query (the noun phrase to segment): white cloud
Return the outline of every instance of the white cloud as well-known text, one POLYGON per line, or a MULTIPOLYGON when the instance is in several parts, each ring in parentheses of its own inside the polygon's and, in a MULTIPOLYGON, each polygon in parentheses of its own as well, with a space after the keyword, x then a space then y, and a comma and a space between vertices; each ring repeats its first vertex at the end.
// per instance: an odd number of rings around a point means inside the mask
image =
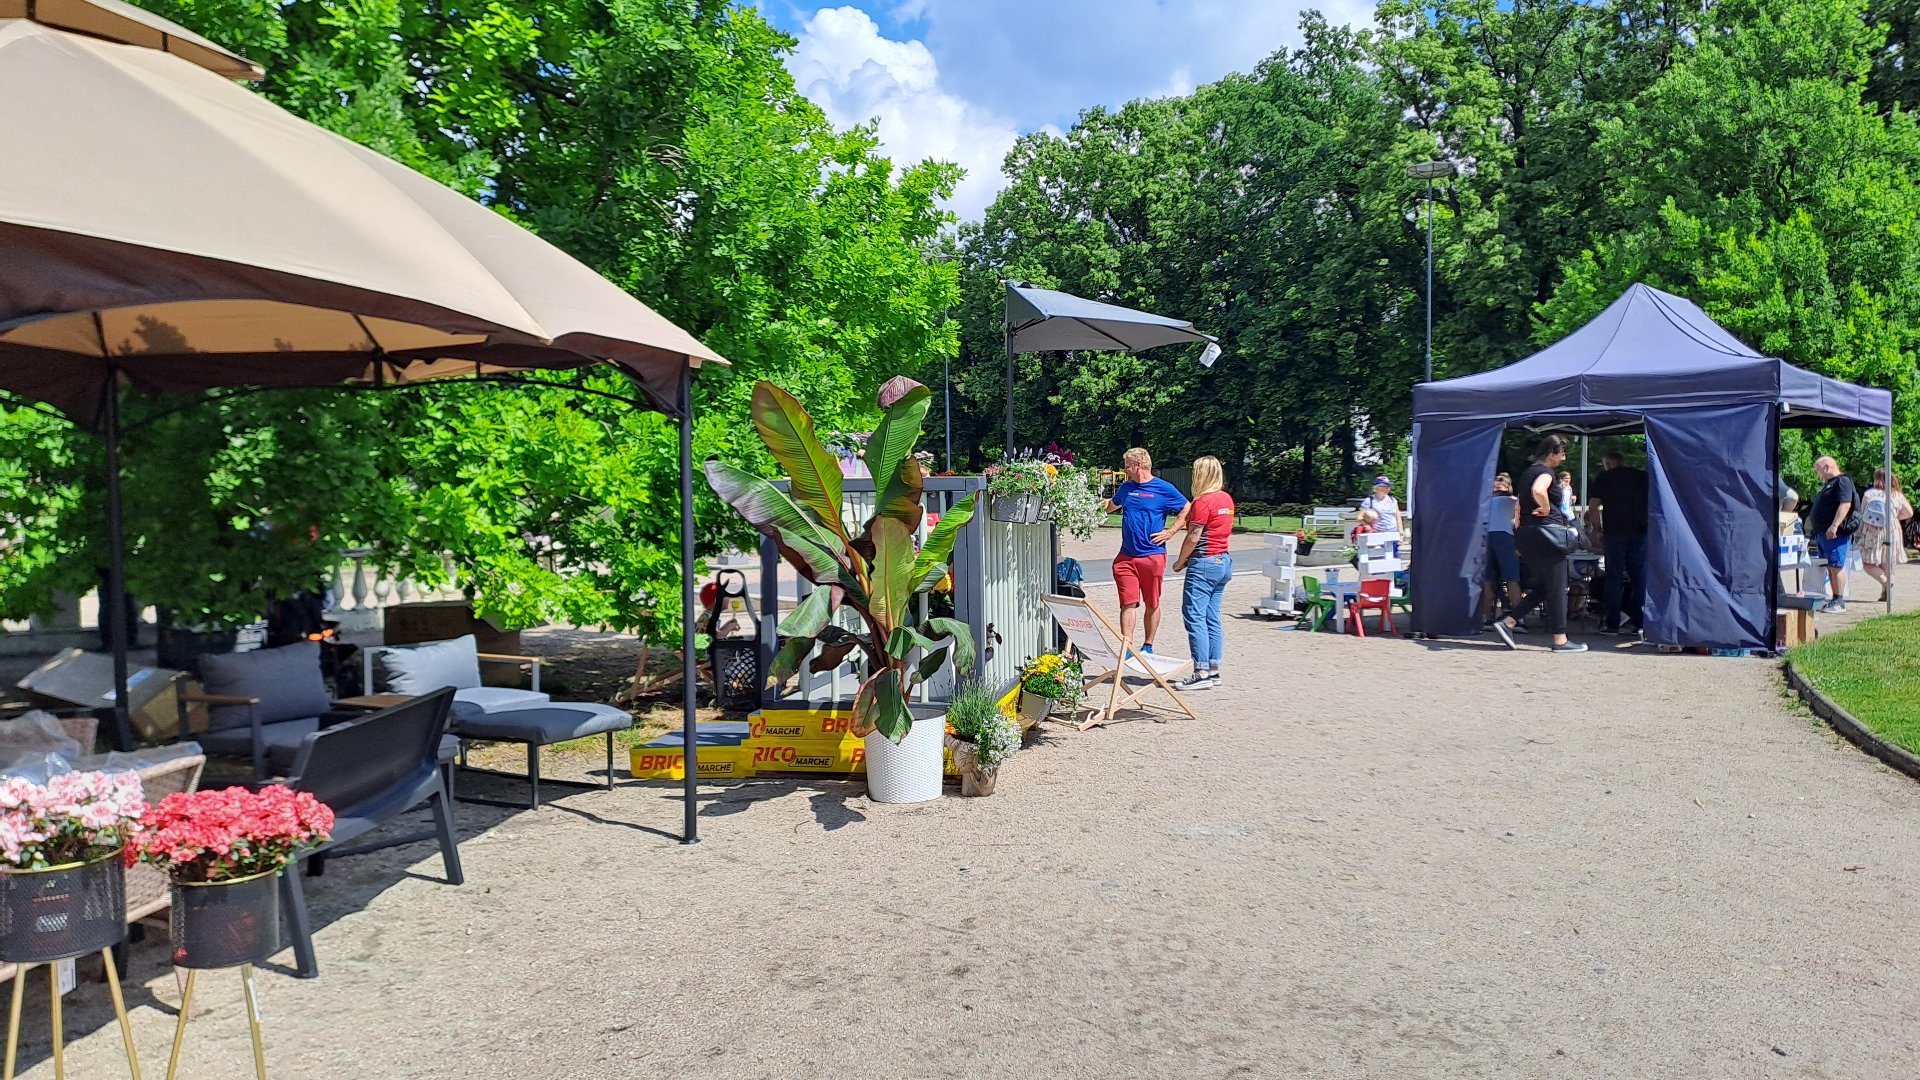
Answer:
POLYGON ((948 65, 948 91, 1007 115, 1023 126, 1065 122, 1090 105, 1116 106, 1132 99, 1217 80, 1231 71, 1248 71, 1277 50, 1302 44, 1298 26, 1301 11, 1316 7, 1333 23, 1367 23, 1372 18, 1369 0, 1015 0, 917 0, 928 48, 948 65))
POLYGON ((806 20, 788 64, 800 89, 840 127, 878 118, 881 143, 899 165, 930 158, 958 163, 968 172, 949 206, 964 219, 977 219, 1004 183, 999 167, 1019 132, 1060 131, 1091 105, 1115 107, 1135 98, 1180 95, 1235 71, 1248 71, 1274 52, 1302 44, 1297 22, 1303 9, 1318 8, 1334 23, 1364 24, 1371 19, 1372 0, 951 0, 864 0, 895 22, 925 29, 920 39, 896 40, 885 37, 872 17, 851 5, 820 9, 806 20))
POLYGON ((965 219, 978 219, 1003 182, 999 166, 1019 133, 1011 120, 950 93, 941 85, 941 73, 931 51, 919 40, 897 41, 883 37, 873 19, 855 7, 822 8, 806 20, 796 49, 786 62, 800 91, 820 106, 835 126, 844 127, 878 118, 880 138, 887 153, 901 166, 928 159, 958 163, 967 171, 948 207, 965 219))

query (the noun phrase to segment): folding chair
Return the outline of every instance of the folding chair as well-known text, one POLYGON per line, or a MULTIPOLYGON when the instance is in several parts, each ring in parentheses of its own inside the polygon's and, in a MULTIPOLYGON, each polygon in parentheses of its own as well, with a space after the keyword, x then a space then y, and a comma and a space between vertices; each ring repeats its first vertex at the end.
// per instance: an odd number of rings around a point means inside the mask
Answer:
MULTIPOLYGON (((1117 712, 1123 708, 1146 707, 1140 700, 1157 685, 1188 718, 1199 719, 1180 693, 1167 680, 1191 670, 1192 661, 1143 653, 1124 640, 1102 613, 1080 597, 1044 596, 1044 602, 1087 666, 1104 670, 1088 676, 1082 691, 1087 696, 1103 682, 1111 685, 1105 706, 1087 704, 1088 714, 1078 728, 1082 731, 1111 722, 1117 712), (1152 680, 1150 685, 1131 689, 1125 686, 1126 677, 1152 680)), ((1155 722, 1165 722, 1164 717, 1154 716, 1155 722)))

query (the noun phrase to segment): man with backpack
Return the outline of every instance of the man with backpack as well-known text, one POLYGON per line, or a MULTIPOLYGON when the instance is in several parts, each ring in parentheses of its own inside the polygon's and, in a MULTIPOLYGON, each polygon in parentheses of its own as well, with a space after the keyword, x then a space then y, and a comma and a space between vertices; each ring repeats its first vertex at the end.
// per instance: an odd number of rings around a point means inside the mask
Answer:
POLYGON ((1813 501, 1807 524, 1808 535, 1819 554, 1826 561, 1831 594, 1829 601, 1818 610, 1824 613, 1840 613, 1846 611, 1847 565, 1850 554, 1852 537, 1859 527, 1858 518, 1854 511, 1859 502, 1858 492, 1853 482, 1843 474, 1835 458, 1823 456, 1814 465, 1816 475, 1823 483, 1813 501))

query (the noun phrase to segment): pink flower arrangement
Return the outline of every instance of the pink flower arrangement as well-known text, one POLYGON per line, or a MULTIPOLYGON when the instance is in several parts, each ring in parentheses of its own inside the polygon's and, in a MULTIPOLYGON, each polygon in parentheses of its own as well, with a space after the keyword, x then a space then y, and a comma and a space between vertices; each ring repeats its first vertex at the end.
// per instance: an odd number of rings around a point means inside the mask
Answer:
POLYGON ((302 847, 326 841, 334 824, 334 813, 311 795, 276 785, 255 792, 242 787, 171 794, 145 813, 134 845, 128 849, 130 862, 136 859, 164 868, 176 882, 214 882, 234 880, 282 870, 302 847))
POLYGON ((119 849, 128 843, 147 809, 139 776, 131 772, 108 773, 94 771, 57 774, 41 785, 20 776, 0 779, 0 864, 17 869, 40 869, 84 861, 119 849))

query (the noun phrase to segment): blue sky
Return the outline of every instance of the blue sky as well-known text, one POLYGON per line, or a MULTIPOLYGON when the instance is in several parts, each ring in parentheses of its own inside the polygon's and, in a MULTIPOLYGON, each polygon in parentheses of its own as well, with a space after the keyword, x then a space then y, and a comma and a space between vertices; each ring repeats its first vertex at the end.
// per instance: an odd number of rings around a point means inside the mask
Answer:
POLYGON ((969 172, 950 206, 965 218, 977 218, 1000 186, 999 162, 1020 133, 1066 129, 1084 107, 1185 92, 1236 70, 1245 71, 1279 48, 1297 45, 1299 11, 1315 6, 1339 22, 1365 21, 1372 3, 1359 0, 1185 0, 845 0, 838 4, 759 0, 761 13, 800 41, 788 63, 800 88, 842 126, 879 118, 881 139, 896 158, 954 160, 969 172))

